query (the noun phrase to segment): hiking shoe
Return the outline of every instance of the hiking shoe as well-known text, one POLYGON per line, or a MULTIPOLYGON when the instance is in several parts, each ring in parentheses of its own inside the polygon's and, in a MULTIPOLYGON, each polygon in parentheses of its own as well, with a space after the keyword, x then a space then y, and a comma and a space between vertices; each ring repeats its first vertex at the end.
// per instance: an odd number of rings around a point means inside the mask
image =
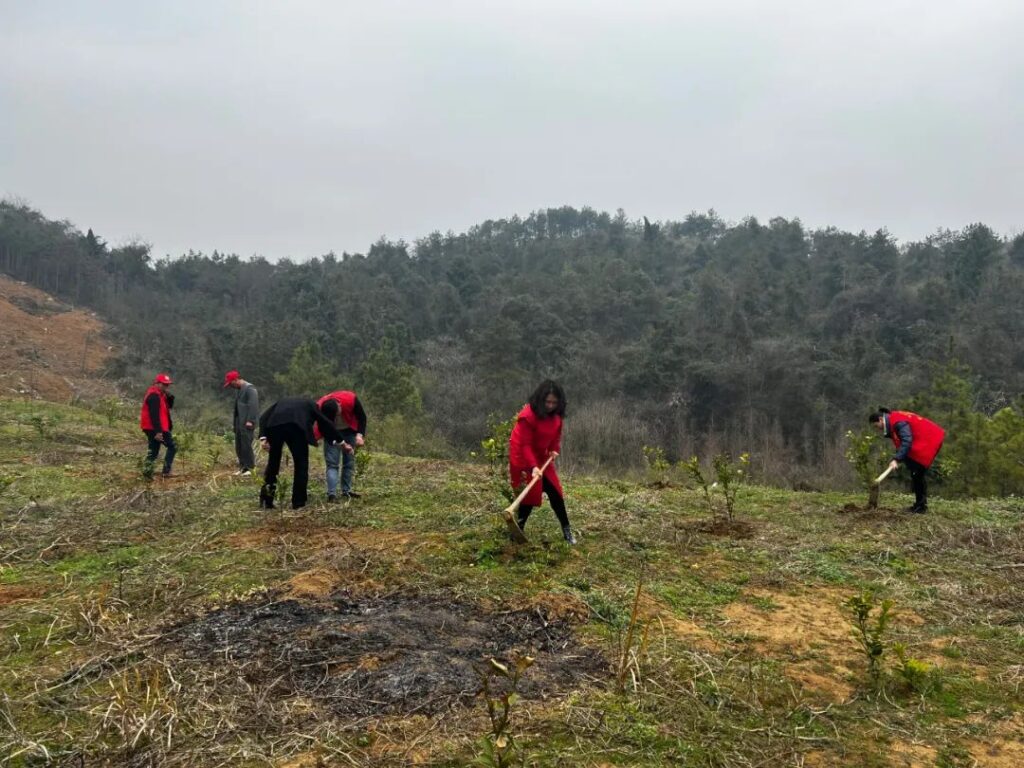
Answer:
POLYGON ((575 546, 577 544, 577 540, 572 531, 570 526, 563 526, 562 529, 563 537, 566 543, 571 546, 575 546))
POLYGON ((337 500, 337 496, 334 494, 329 494, 327 497, 327 502, 330 503, 335 503, 337 500))
POLYGON ((260 508, 274 509, 274 497, 276 493, 276 486, 264 484, 261 488, 260 493, 260 508))
POLYGON ((521 531, 525 531, 525 526, 530 515, 523 515, 521 507, 516 516, 516 522, 521 531))
POLYGON ((361 494, 357 492, 353 491, 348 491, 341 494, 347 498, 360 498, 361 494))

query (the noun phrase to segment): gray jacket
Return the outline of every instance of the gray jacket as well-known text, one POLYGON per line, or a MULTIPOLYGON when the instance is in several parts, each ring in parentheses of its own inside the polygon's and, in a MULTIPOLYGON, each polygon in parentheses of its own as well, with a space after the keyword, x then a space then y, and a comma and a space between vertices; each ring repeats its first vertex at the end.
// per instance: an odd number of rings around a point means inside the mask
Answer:
POLYGON ((260 416, 258 390, 252 385, 247 383, 236 391, 233 425, 235 431, 245 430, 245 425, 247 421, 252 423, 254 428, 258 425, 260 416))

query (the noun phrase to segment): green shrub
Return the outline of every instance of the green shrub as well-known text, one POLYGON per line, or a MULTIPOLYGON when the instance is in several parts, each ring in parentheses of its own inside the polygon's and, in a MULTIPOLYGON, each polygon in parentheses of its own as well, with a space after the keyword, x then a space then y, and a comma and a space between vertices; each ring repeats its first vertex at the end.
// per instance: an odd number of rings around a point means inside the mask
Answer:
POLYGON ((845 603, 851 614, 854 637, 867 662, 870 680, 876 689, 880 686, 881 680, 883 656, 885 652, 885 636, 891 622, 892 599, 885 599, 878 603, 872 590, 866 590, 860 594, 852 597, 845 603))

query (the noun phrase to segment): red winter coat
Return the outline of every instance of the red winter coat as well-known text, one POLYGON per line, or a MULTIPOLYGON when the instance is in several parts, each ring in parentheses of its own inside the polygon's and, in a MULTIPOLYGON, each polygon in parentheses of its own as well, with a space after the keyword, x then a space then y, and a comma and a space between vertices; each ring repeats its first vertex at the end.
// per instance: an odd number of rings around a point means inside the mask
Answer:
POLYGON ((901 445, 896 426, 899 422, 907 422, 911 430, 912 440, 910 450, 906 456, 924 467, 929 467, 933 462, 943 442, 945 432, 938 424, 911 412, 893 411, 888 414, 890 436, 898 451, 901 445))
POLYGON ((154 384, 146 392, 144 396, 140 416, 140 428, 145 431, 165 432, 170 431, 171 427, 170 416, 166 394, 160 387, 154 384), (159 398, 159 413, 160 425, 154 426, 146 401, 154 392, 159 398))
MULTIPOLYGON (((517 416, 516 423, 511 434, 509 448, 509 468, 512 487, 518 491, 531 479, 533 468, 542 466, 552 452, 560 452, 562 428, 562 417, 558 415, 538 417, 527 403, 517 416)), ((521 503, 530 506, 539 506, 542 501, 542 483, 539 481, 521 503)), ((544 476, 554 487, 560 495, 564 494, 553 462, 545 471, 544 476)))
MULTIPOLYGON (((317 406, 322 408, 325 402, 332 399, 339 403, 339 412, 342 418, 351 429, 358 432, 359 428, 359 423, 354 413, 354 409, 356 398, 356 394, 351 391, 337 391, 328 394, 317 400, 317 406)), ((318 441, 322 437, 318 425, 314 423, 314 436, 318 441)))

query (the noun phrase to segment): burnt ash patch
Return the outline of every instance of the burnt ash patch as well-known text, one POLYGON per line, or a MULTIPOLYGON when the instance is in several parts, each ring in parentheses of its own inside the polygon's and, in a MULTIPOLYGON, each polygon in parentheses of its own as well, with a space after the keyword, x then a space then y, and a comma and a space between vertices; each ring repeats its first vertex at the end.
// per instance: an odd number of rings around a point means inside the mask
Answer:
POLYGON ((524 699, 542 699, 569 691, 607 674, 608 663, 599 652, 578 642, 568 621, 547 621, 538 609, 491 613, 464 603, 406 596, 363 599, 337 594, 324 601, 309 603, 290 599, 237 603, 217 610, 189 624, 180 625, 166 635, 182 661, 238 668, 240 678, 281 698, 300 696, 314 700, 333 714, 346 717, 391 714, 431 714, 471 703, 481 684, 476 670, 491 657, 508 662, 516 653, 535 657, 535 662, 520 681, 519 692, 524 699))

